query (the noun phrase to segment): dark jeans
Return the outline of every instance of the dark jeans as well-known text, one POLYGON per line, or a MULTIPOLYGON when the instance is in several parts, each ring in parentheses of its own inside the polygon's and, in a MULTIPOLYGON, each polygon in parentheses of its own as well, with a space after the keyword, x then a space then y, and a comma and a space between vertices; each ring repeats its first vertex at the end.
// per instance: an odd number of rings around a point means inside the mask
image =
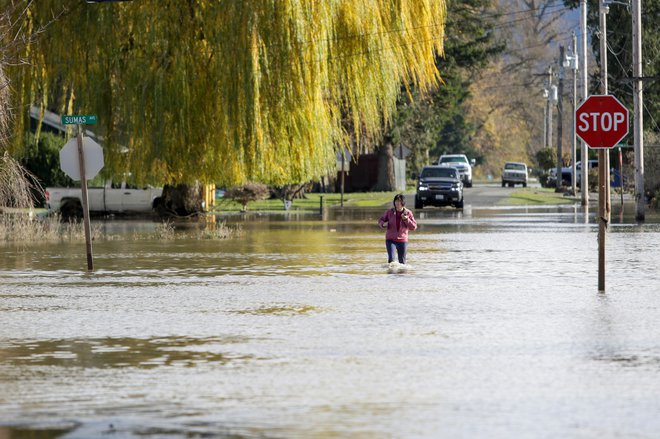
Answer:
POLYGON ((402 264, 406 263, 407 242, 396 242, 392 240, 386 240, 386 245, 388 256, 388 263, 394 262, 394 254, 395 249, 398 257, 398 262, 402 264))

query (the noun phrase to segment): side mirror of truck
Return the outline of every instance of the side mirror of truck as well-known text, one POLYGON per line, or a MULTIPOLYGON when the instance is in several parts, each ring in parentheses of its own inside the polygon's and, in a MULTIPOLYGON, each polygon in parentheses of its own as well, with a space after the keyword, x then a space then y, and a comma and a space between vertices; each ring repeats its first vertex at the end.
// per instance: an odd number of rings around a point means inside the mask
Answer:
POLYGON ((476 160, 474 159, 470 159, 470 162, 471 166, 475 166, 476 162, 476 160))

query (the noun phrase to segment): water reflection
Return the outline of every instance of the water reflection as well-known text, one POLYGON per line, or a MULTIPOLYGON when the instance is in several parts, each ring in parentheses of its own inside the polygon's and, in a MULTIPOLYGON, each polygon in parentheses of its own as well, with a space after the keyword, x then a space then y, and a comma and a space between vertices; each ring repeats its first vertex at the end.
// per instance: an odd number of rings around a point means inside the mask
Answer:
POLYGON ((645 313, 633 311, 640 306, 648 306, 649 302, 633 296, 621 297, 613 297, 607 294, 597 294, 594 299, 592 326, 586 329, 591 348, 593 361, 603 365, 626 368, 646 368, 654 372, 660 371, 660 349, 657 344, 657 340, 649 334, 635 333, 633 337, 626 328, 633 323, 629 319, 641 319, 637 322, 640 327, 648 327, 649 331, 656 324, 652 321, 643 321, 648 317, 645 313))
POLYGON ((47 366, 93 368, 119 368, 128 367, 150 369, 164 366, 193 367, 206 363, 225 365, 230 362, 252 360, 253 356, 217 351, 226 349, 226 345, 246 342, 247 337, 232 336, 224 338, 214 337, 201 338, 179 337, 167 337, 146 339, 132 338, 66 339, 5 342, 0 344, 0 364, 20 367, 25 366, 47 366))
POLYGON ((617 355, 609 355, 595 356, 594 360, 617 365, 624 367, 641 367, 650 368, 656 371, 660 371, 660 352, 657 352, 646 356, 634 355, 627 355, 623 354, 617 355))
POLYGON ((71 423, 67 426, 57 427, 28 427, 30 426, 22 427, 4 427, 0 426, 0 439, 54 439, 62 437, 68 433, 73 431, 80 425, 76 423, 71 423))
MULTIPOLYGON (((107 223, 107 230, 124 238, 95 242, 96 272, 86 273, 82 245, 0 247, 0 424, 6 437, 183 437, 441 437, 462 438, 569 437, 654 437, 660 427, 660 383, 657 379, 660 354, 654 328, 660 317, 659 286, 660 226, 652 220, 641 226, 626 219, 609 227, 607 294, 597 294, 597 227, 592 214, 573 206, 482 209, 474 206, 461 212, 450 209, 426 209, 418 214, 420 228, 410 235, 409 268, 400 272, 387 267, 383 232, 374 224, 382 209, 327 210, 326 222, 317 215, 255 215, 226 217, 227 224, 243 226, 245 234, 228 240, 132 240, 134 223, 107 223)), ((143 224, 139 233, 150 233, 155 224, 143 224)))
POLYGON ((298 306, 292 305, 282 305, 278 306, 271 306, 240 310, 233 311, 234 313, 241 314, 264 315, 273 315, 286 316, 303 315, 319 311, 319 308, 311 306, 299 305, 298 306))

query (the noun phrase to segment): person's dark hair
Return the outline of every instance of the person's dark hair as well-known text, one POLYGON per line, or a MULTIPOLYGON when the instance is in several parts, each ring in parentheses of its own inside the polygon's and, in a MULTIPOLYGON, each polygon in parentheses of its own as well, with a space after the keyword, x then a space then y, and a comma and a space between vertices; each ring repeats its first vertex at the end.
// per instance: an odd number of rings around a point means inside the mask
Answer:
POLYGON ((393 200, 393 206, 398 199, 400 201, 402 206, 405 206, 405 198, 403 194, 396 194, 393 200))

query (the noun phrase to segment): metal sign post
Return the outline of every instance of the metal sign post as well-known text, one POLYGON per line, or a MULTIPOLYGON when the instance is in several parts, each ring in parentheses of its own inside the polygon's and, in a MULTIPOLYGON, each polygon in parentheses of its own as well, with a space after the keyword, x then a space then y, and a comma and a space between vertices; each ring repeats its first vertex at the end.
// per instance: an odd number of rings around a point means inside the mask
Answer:
POLYGON ((609 166, 605 149, 598 149, 598 156, 599 167, 598 178, 598 195, 599 199, 598 206, 598 222, 599 226, 598 231, 598 292, 605 292, 605 277, 606 233, 608 225, 607 206, 606 195, 607 197, 607 190, 606 185, 609 183, 607 175, 603 168, 609 166))
POLYGON ((103 166, 103 156, 101 147, 90 138, 86 139, 83 138, 83 124, 97 124, 97 119, 96 115, 75 115, 71 116, 62 116, 62 123, 65 125, 77 125, 77 134, 75 143, 77 147, 77 154, 74 154, 73 147, 74 149, 73 139, 66 143, 60 152, 60 167, 66 174, 74 180, 80 180, 81 184, 81 202, 83 214, 83 222, 86 244, 87 265, 88 271, 93 271, 93 258, 87 182, 87 178, 93 178, 100 170, 103 166), (90 153, 86 164, 85 152, 86 148, 90 153), (77 166, 74 162, 78 160, 77 166))
POLYGON ((87 185, 87 181, 85 169, 85 165, 83 145, 83 140, 82 125, 77 125, 78 129, 77 137, 78 153, 79 165, 81 180, 81 192, 82 190, 81 198, 83 213, 83 221, 86 244, 87 266, 89 271, 93 271, 93 259, 91 235, 91 229, 89 211, 87 185))

